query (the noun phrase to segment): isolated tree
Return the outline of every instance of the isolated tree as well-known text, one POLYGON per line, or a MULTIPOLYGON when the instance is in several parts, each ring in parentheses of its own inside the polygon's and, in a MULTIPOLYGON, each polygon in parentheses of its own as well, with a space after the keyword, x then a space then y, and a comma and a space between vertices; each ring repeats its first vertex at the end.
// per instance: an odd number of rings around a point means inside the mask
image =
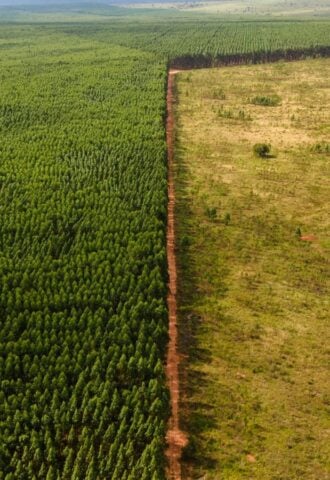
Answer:
POLYGON ((271 146, 270 144, 262 143, 258 143, 253 146, 253 150, 256 156, 258 156, 262 158, 265 158, 269 156, 271 150, 271 146))

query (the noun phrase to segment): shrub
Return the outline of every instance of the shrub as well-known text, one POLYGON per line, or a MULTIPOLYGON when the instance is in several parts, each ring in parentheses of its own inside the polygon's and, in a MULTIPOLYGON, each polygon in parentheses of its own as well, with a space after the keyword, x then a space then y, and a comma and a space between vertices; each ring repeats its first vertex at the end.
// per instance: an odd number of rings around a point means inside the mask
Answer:
POLYGON ((271 148, 271 145, 269 144, 262 143, 258 143, 253 146, 253 150, 256 155, 260 157, 265 158, 269 156, 271 148))
POLYGON ((180 241, 180 246, 183 248, 189 247, 191 244, 191 240, 187 235, 183 235, 180 241))
POLYGON ((325 154, 330 154, 330 143, 324 142, 320 142, 318 143, 317 143, 311 147, 311 151, 314 153, 325 154))
POLYGON ((231 217, 230 213, 227 212, 224 217, 223 221, 226 226, 229 225, 230 221, 231 221, 231 217))
POLYGON ((230 110, 226 110, 222 108, 218 110, 218 116, 222 118, 228 118, 233 119, 234 117, 234 115, 232 111, 230 110))
POLYGON ((218 88, 213 90, 212 97, 215 99, 223 100, 227 97, 226 96, 222 88, 218 88))
POLYGON ((217 217, 217 209, 215 207, 209 208, 211 207, 207 207, 205 212, 208 218, 212 220, 215 220, 217 217))
POLYGON ((222 106, 221 109, 219 109, 217 113, 219 117, 224 118, 240 120, 250 120, 252 119, 250 115, 245 113, 244 110, 239 110, 238 113, 234 112, 231 110, 225 110, 222 106))

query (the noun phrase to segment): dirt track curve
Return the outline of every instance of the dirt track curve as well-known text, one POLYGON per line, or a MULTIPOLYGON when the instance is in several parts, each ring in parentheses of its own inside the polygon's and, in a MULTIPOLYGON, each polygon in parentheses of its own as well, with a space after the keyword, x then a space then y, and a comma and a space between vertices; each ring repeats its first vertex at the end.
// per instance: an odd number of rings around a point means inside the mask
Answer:
POLYGON ((177 275, 175 253, 175 222, 174 218, 175 198, 173 165, 174 137, 173 87, 174 81, 174 76, 178 70, 170 70, 168 77, 167 102, 167 118, 166 127, 168 158, 168 211, 167 234, 167 251, 169 278, 168 292, 169 328, 169 342, 167 356, 166 374, 171 396, 171 412, 166 439, 168 444, 166 454, 168 461, 168 467, 167 476, 168 480, 182 480, 180 463, 182 448, 187 444, 187 436, 180 430, 179 421, 179 398, 180 394, 179 379, 179 366, 180 360, 177 343, 178 338, 177 323, 177 306, 176 302, 177 280, 177 275))

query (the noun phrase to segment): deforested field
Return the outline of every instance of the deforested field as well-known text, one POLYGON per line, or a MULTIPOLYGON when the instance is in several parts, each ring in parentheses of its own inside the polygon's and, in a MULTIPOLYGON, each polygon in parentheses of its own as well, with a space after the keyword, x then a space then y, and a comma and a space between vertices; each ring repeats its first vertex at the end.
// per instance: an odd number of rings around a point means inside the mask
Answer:
POLYGON ((223 479, 297 480, 328 479, 329 446, 327 442, 329 398, 327 368, 328 364, 329 264, 329 163, 330 147, 329 84, 330 60, 306 60, 308 61, 182 72, 176 76, 176 217, 179 266, 179 294, 181 348, 188 356, 183 374, 185 399, 183 403, 184 427, 190 434, 190 444, 184 453, 188 472, 193 472, 192 478, 223 479), (271 144, 270 153, 263 158, 254 154, 253 147, 257 143, 271 144))
MULTIPOLYGON (((166 86, 169 65, 194 66, 239 62, 262 62, 280 57, 293 59, 308 56, 328 56, 330 44, 330 23, 326 21, 286 22, 225 22, 215 19, 173 15, 165 12, 157 18, 147 10, 140 12, 113 7, 88 7, 70 13, 49 9, 0 10, 0 270, 0 480, 163 480, 166 476, 166 432, 170 409, 170 393, 166 384, 165 367, 168 336, 166 232, 167 212, 166 86)), ((320 247, 319 232, 315 231, 318 241, 310 245, 297 242, 306 253, 320 247)), ((312 152, 316 167, 324 156, 322 143, 320 152, 312 152)))

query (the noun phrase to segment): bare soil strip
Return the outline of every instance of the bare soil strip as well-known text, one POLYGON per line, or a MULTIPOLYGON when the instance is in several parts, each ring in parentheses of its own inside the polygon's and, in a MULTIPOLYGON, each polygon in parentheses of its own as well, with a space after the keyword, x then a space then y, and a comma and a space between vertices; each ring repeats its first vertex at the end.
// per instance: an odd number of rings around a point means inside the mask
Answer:
POLYGON ((177 281, 177 276, 175 252, 175 222, 174 217, 175 199, 173 167, 174 135, 173 90, 174 76, 178 71, 170 69, 168 77, 167 104, 167 121, 166 125, 168 157, 168 211, 167 234, 167 252, 169 277, 168 294, 167 298, 169 314, 169 342, 167 356, 166 374, 171 396, 171 412, 166 439, 168 444, 166 454, 168 461, 168 467, 167 476, 169 480, 181 480, 181 466, 180 462, 182 449, 187 443, 186 435, 180 430, 179 421, 179 398, 180 394, 179 379, 179 366, 180 360, 177 343, 178 338, 177 323, 177 305, 176 301, 177 281))

